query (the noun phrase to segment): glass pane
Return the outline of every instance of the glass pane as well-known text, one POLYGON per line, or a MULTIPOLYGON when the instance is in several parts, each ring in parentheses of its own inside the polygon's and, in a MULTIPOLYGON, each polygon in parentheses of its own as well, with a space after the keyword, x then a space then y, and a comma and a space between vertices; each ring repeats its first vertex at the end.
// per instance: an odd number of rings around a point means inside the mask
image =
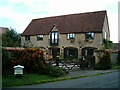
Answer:
POLYGON ((91 39, 94 39, 94 33, 91 33, 91 39))
POLYGON ((52 33, 52 43, 54 43, 54 33, 52 33))
POLYGON ((67 34, 67 39, 69 39, 69 34, 67 34))
POLYGON ((75 35, 73 32, 73 37, 74 39, 75 35))
POLYGON ((94 33, 86 33, 86 39, 94 39, 94 33))
POLYGON ((57 36, 58 33, 56 31, 55 35, 55 39, 57 39, 58 35, 57 36))
POLYGON ((58 32, 56 32, 55 35, 55 43, 58 43, 58 32))

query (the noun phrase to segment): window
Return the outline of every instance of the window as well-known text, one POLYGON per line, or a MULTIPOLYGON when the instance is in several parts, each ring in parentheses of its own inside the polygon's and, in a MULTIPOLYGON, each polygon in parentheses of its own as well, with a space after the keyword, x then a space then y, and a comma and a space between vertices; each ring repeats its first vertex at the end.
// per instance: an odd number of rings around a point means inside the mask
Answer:
POLYGON ((74 33, 70 33, 68 34, 67 35, 67 39, 74 39, 75 38, 75 34, 74 33))
POLYGON ((25 40, 27 41, 30 40, 30 36, 25 36, 25 40))
POLYGON ((94 49, 92 48, 88 48, 90 49, 86 49, 85 54, 87 56, 93 56, 94 52, 94 49))
POLYGON ((58 45, 58 36, 59 36, 57 31, 54 31, 50 33, 50 45, 58 45))
POLYGON ((78 50, 75 48, 65 48, 64 51, 64 58, 77 58, 78 56, 78 50))
POLYGON ((92 32, 88 32, 90 33, 86 33, 86 40, 89 40, 94 39, 94 33, 92 32))
POLYGON ((43 40, 43 35, 37 35, 37 40, 43 40))
POLYGON ((107 39, 107 35, 105 31, 105 37, 103 38, 107 39))

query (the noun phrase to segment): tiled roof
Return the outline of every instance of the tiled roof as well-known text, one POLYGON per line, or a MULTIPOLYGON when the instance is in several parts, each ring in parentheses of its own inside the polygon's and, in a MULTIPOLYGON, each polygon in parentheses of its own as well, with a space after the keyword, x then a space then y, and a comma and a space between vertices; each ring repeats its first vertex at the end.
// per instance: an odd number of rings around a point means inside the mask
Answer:
POLYGON ((90 32, 102 32, 102 29, 105 16, 106 12, 107 11, 99 11, 95 12, 91 12, 85 13, 74 14, 66 15, 58 16, 50 17, 35 19, 34 18, 25 30, 22 35, 30 35, 45 34, 49 34, 49 33, 52 29, 54 26, 55 25, 57 29, 58 29, 60 33, 73 33, 71 32, 75 33, 90 32))

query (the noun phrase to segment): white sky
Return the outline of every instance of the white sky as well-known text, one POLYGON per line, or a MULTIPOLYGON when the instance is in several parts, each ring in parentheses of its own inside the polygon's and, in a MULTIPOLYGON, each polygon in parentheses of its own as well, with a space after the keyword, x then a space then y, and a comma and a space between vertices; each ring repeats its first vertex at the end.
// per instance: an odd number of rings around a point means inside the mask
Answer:
POLYGON ((96 11, 107 10, 107 12, 108 18, 111 37, 109 38, 114 42, 118 42, 118 1, 120 0, 0 0, 0 27, 11 27, 16 29, 18 31, 16 32, 22 33, 31 21, 32 19, 46 17, 54 16, 59 15, 72 14, 76 13, 91 12, 96 11))

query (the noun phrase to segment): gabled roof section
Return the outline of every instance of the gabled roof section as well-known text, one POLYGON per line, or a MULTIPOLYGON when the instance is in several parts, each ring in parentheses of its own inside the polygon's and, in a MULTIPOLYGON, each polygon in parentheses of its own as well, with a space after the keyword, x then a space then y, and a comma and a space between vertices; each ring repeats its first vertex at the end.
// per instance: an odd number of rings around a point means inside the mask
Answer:
POLYGON ((26 29, 25 30, 22 35, 30 35, 45 34, 49 34, 51 30, 52 28, 53 30, 54 25, 55 25, 57 29, 58 29, 60 33, 76 33, 91 32, 102 32, 103 24, 106 13, 106 11, 99 11, 95 12, 81 13, 76 14, 64 15, 60 16, 48 17, 45 18, 33 19, 26 29))

